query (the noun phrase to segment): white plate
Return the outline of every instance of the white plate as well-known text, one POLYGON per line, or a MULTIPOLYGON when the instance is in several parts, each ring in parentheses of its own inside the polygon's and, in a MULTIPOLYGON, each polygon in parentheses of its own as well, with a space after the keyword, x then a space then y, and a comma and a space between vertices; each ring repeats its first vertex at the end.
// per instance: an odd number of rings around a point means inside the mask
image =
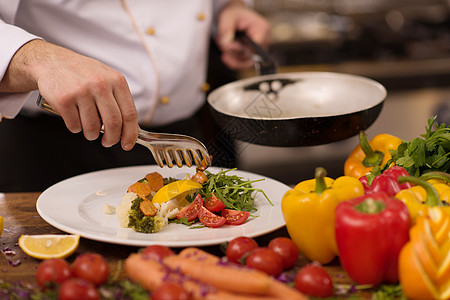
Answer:
MULTIPOLYGON (((139 233, 129 228, 121 228, 115 214, 111 215, 105 214, 102 209, 105 203, 116 207, 131 184, 143 178, 147 173, 158 172, 165 177, 172 177, 182 179, 187 173, 192 176, 195 172, 195 168, 166 168, 162 169, 155 165, 119 168, 92 172, 67 179, 52 186, 43 192, 39 197, 36 205, 39 215, 52 226, 71 234, 79 234, 85 238, 110 243, 137 246, 145 246, 155 244, 159 244, 171 247, 205 246, 219 244, 238 236, 256 237, 273 231, 285 225, 281 209, 281 200, 285 192, 290 189, 287 185, 266 177, 242 171, 235 170, 229 172, 248 180, 265 179, 252 185, 253 187, 262 189, 274 205, 269 203, 262 193, 256 193, 255 203, 258 210, 255 214, 259 217, 250 217, 244 224, 236 226, 226 225, 216 228, 204 228, 190 229, 185 225, 172 223, 167 225, 160 232, 149 234, 139 233)), ((211 167, 207 170, 214 174, 220 172, 221 168, 211 167)))

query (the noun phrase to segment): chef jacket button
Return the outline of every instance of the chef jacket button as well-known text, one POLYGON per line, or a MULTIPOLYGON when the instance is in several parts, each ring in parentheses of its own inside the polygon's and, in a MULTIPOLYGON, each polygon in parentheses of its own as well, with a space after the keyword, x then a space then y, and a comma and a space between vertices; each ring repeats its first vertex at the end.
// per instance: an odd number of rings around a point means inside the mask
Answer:
POLYGON ((203 21, 205 18, 205 14, 203 13, 199 13, 197 16, 197 18, 198 20, 203 21))
POLYGON ((162 104, 168 104, 170 102, 170 98, 168 96, 164 96, 160 98, 161 105, 162 104))
POLYGON ((155 31, 153 27, 149 27, 146 31, 146 34, 150 35, 154 35, 155 31))
POLYGON ((206 82, 202 84, 200 88, 203 92, 208 92, 210 90, 210 86, 209 83, 206 82))

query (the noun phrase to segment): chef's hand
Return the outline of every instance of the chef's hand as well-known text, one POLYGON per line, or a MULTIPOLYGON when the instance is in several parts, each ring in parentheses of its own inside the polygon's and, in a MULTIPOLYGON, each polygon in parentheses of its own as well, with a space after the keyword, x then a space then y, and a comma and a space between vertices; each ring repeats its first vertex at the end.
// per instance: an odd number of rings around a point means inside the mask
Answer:
POLYGON ((24 92, 38 89, 43 97, 62 117, 68 129, 74 133, 83 132, 87 140, 94 140, 98 138, 102 123, 104 126, 104 133, 102 139, 102 146, 109 147, 120 141, 123 149, 128 150, 132 149, 137 138, 138 130, 137 111, 126 81, 123 75, 94 59, 83 56, 69 50, 41 40, 33 40, 21 47, 15 54, 5 75, 6 80, 9 85, 9 91, 16 92, 24 92))
POLYGON ((258 44, 266 48, 270 43, 270 39, 271 27, 269 22, 262 16, 246 6, 240 1, 236 0, 234 1, 230 1, 219 13, 217 26, 218 30, 216 41, 219 47, 222 51, 222 56, 221 58, 225 65, 234 70, 240 70, 252 67, 254 63, 251 59, 245 52, 241 44, 233 39, 236 31, 243 31, 258 44))

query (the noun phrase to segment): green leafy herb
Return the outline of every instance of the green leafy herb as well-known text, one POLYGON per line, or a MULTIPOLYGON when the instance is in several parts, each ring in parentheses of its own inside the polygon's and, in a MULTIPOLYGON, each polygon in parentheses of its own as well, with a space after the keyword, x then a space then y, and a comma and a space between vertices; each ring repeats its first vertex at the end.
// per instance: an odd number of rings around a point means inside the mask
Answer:
POLYGON ((188 225, 188 226, 193 224, 197 222, 197 220, 190 221, 189 222, 187 218, 182 218, 178 219, 173 219, 168 222, 173 223, 188 225))
POLYGON ((371 300, 394 300, 392 299, 401 300, 405 300, 407 299, 402 290, 401 285, 392 285, 384 284, 379 286, 373 294, 371 300))
POLYGON ((439 124, 436 121, 436 116, 429 119, 425 134, 420 135, 420 137, 415 138, 408 142, 404 141, 400 144, 397 150, 391 150, 392 159, 387 162, 383 167, 383 169, 387 169, 392 163, 399 166, 403 167, 408 171, 410 175, 419 176, 427 172, 434 171, 438 171, 448 173, 450 168, 450 127, 443 123, 439 124))
POLYGON ((207 182, 203 184, 203 187, 200 193, 202 197, 210 198, 212 193, 217 196, 225 205, 229 209, 252 212, 257 210, 254 204, 255 196, 254 198, 255 192, 259 192, 263 194, 272 206, 273 205, 263 190, 252 187, 252 183, 258 182, 264 180, 264 179, 249 181, 251 180, 243 180, 243 178, 236 175, 228 175, 227 173, 237 169, 232 169, 228 170, 222 170, 216 174, 205 171, 208 178, 207 182))

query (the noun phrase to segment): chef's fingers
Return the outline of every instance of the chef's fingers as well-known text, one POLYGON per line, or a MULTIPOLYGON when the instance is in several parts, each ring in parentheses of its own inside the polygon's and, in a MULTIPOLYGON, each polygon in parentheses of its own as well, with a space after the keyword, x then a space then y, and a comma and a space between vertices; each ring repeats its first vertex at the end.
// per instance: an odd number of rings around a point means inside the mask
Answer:
POLYGON ((88 98, 78 99, 77 104, 80 118, 82 126, 83 133, 86 139, 91 141, 96 139, 99 137, 101 125, 101 121, 97 107, 93 98, 87 97, 88 98))
POLYGON ((96 99, 96 104, 101 120, 103 124, 103 134, 101 142, 104 147, 110 147, 119 142, 121 136, 122 128, 122 118, 120 110, 113 95, 111 91, 111 94, 102 98, 96 99))
POLYGON ((221 58, 223 63, 229 68, 233 70, 239 70, 248 69, 254 66, 254 62, 248 55, 237 52, 223 52, 221 58))
POLYGON ((137 111, 132 96, 126 83, 124 80, 124 84, 118 86, 114 91, 114 95, 120 110, 122 119, 122 124, 121 145, 123 149, 127 151, 132 149, 135 145, 139 130, 138 121, 137 111))
POLYGON ((58 99, 60 100, 57 105, 53 105, 50 98, 46 98, 47 102, 51 105, 53 110, 63 118, 65 124, 69 131, 76 134, 82 131, 82 126, 77 106, 73 102, 69 101, 64 101, 64 99, 58 99))

